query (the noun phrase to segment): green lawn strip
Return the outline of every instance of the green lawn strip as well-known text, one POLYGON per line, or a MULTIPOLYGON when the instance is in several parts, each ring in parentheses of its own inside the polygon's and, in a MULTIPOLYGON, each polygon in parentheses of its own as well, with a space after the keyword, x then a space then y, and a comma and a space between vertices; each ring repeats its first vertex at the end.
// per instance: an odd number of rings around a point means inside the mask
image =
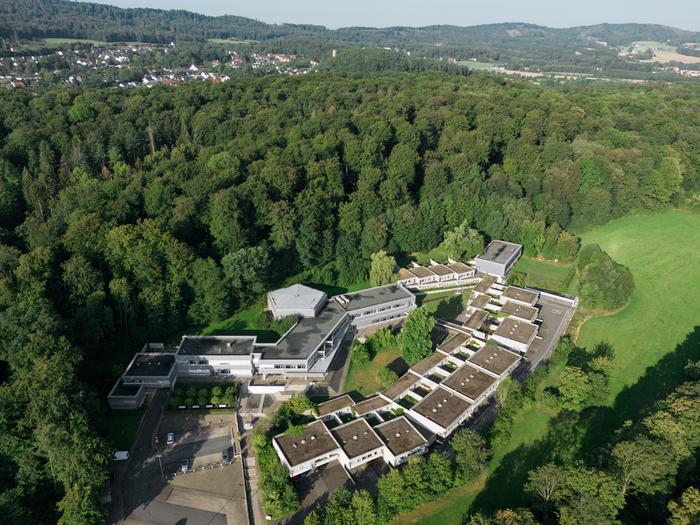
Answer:
POLYGON ((344 392, 356 392, 366 397, 372 395, 376 392, 383 389, 378 376, 378 372, 383 368, 391 365, 392 369, 398 366, 405 367, 402 361, 401 352, 399 348, 389 350, 376 354, 370 362, 362 364, 351 363, 346 380, 344 392))
POLYGON ((527 284, 533 286, 545 288, 557 291, 563 291, 561 288, 569 273, 574 263, 566 264, 526 257, 522 257, 518 262, 514 268, 514 272, 521 272, 527 274, 527 284))
POLYGON ((129 450, 133 442, 142 417, 144 412, 143 410, 137 410, 133 411, 108 411, 104 419, 104 425, 105 435, 109 443, 117 450, 129 450))

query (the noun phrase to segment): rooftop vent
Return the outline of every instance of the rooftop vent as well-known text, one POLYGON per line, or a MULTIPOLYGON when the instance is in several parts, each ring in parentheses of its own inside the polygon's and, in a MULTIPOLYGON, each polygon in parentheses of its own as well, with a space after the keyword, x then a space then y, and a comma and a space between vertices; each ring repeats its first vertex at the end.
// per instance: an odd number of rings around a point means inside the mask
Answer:
POLYGON ((395 437, 399 438, 401 434, 399 433, 401 432, 396 432, 395 437))
POLYGON ((352 438, 355 442, 358 438, 358 437, 357 435, 353 435, 353 438, 352 438))
POLYGON ((301 442, 301 444, 306 444, 306 440, 304 439, 302 439, 301 442))
POLYGON ((312 441, 316 439, 314 435, 313 434, 310 438, 311 441, 312 439, 312 441))

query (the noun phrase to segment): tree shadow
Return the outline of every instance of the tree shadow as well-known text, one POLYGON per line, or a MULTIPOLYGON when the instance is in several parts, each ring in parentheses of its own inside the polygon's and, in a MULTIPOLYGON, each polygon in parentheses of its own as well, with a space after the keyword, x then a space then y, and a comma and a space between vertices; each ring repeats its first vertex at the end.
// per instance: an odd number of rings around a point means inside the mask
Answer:
POLYGON ((447 321, 454 321, 461 312, 463 308, 463 296, 461 295, 456 295, 446 300, 442 300, 435 312, 435 317, 447 321))
POLYGON ((396 373, 399 377, 406 373, 409 367, 405 360, 401 357, 398 357, 388 364, 387 367, 388 368, 396 373))
MULTIPOLYGON (((499 509, 530 505, 534 503, 524 493, 523 488, 529 471, 547 462, 568 465, 580 460, 593 467, 600 467, 606 465, 609 447, 616 441, 618 429, 628 420, 639 421, 660 400, 665 398, 686 379, 684 369, 689 361, 700 361, 700 326, 696 326, 676 348, 647 370, 635 384, 627 387, 617 396, 612 407, 594 407, 578 412, 562 411, 550 422, 545 436, 532 444, 522 445, 504 456, 499 465, 488 478, 485 487, 477 496, 470 509, 470 513, 492 513, 499 509)), ((655 523, 660 517, 651 515, 641 515, 642 510, 629 499, 624 515, 626 523, 655 523)))

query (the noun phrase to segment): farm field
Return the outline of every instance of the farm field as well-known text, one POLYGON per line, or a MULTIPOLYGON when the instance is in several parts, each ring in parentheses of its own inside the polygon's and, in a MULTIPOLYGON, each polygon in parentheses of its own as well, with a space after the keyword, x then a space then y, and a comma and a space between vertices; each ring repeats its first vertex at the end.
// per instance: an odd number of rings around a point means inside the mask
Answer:
MULTIPOLYGON (((627 419, 637 418, 641 410, 660 397, 681 378, 688 359, 700 360, 699 331, 693 329, 699 325, 700 297, 692 284, 700 281, 700 216, 687 211, 672 210, 661 213, 622 218, 583 234, 583 244, 597 243, 616 260, 630 267, 635 277, 636 287, 628 306, 614 315, 590 319, 582 327, 577 343, 582 346, 592 345, 605 339, 615 346, 615 367, 611 383, 611 406, 592 411, 586 420, 591 438, 585 443, 586 450, 599 446, 627 419)), ((465 485, 454 488, 442 497, 394 520, 395 524, 430 524, 459 525, 469 510, 492 511, 506 506, 513 507, 524 504, 521 490, 527 471, 541 463, 544 456, 550 452, 548 438, 567 424, 559 421, 557 412, 538 403, 522 410, 516 419, 511 438, 505 445, 495 448, 485 474, 465 485)), ((555 382, 560 370, 551 368, 541 388, 555 382)))

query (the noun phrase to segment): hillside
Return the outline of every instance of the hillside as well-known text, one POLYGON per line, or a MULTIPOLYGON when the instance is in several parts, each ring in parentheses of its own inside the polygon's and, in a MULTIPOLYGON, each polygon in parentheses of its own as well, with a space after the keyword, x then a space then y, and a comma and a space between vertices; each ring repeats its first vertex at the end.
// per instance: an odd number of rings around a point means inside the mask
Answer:
POLYGON ((675 49, 683 43, 700 41, 699 33, 653 24, 605 24, 560 29, 521 23, 506 23, 461 27, 449 25, 418 27, 349 27, 331 30, 322 26, 285 24, 273 25, 238 16, 207 16, 185 11, 168 11, 152 9, 125 9, 99 4, 69 2, 65 0, 8 0, 0 3, 0 37, 9 41, 21 39, 60 38, 85 39, 110 42, 127 41, 166 43, 173 41, 204 41, 212 39, 227 39, 259 42, 274 50, 286 52, 301 49, 316 58, 330 46, 388 47, 428 58, 466 60, 495 63, 519 69, 533 68, 543 71, 589 72, 594 71, 624 71, 638 75, 650 71, 651 65, 618 55, 618 47, 638 42, 660 42, 675 49))

